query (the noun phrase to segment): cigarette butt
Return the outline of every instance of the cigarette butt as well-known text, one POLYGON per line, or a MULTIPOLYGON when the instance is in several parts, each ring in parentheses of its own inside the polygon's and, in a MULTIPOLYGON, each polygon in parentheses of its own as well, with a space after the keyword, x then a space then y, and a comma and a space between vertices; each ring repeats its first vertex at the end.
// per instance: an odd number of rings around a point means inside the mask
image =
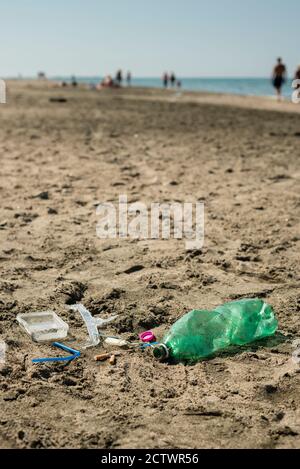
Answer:
POLYGON ((109 358, 109 362, 111 365, 115 365, 116 363, 116 356, 115 355, 111 355, 110 360, 109 358))
POLYGON ((121 355, 121 352, 119 351, 115 351, 117 352, 112 352, 104 353, 99 355, 95 355, 94 358, 95 361, 103 361, 113 358, 111 357, 115 357, 121 355))
POLYGON ((106 353, 102 354, 94 356, 94 360, 97 361, 104 361, 110 358, 111 356, 111 354, 109 353, 106 353))

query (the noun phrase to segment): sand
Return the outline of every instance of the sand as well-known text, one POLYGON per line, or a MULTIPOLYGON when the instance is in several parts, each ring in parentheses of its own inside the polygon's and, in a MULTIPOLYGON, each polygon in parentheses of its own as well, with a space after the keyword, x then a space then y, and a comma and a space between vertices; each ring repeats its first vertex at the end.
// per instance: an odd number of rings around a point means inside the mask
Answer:
POLYGON ((8 103, 0 106, 1 207, 0 212, 1 269, 0 292, 0 334, 8 346, 6 361, 0 372, 0 448, 291 448, 300 446, 299 365, 292 360, 293 341, 300 336, 299 236, 300 124, 299 106, 269 100, 190 93, 179 96, 158 90, 125 90, 100 92, 82 89, 57 89, 45 84, 10 82, 8 86, 8 103), (272 304, 279 321, 279 332, 273 338, 236 350, 232 350, 192 366, 157 363, 149 351, 124 352, 114 365, 93 360, 94 354, 104 352, 102 347, 86 350, 81 358, 67 365, 31 365, 31 358, 57 354, 51 346, 34 344, 16 322, 16 314, 51 308, 68 322, 76 344, 86 338, 86 331, 79 316, 65 307, 79 300, 95 315, 119 314, 118 318, 107 330, 133 341, 142 330, 152 328, 160 339, 173 322, 191 309, 212 308, 224 302, 245 297, 260 297, 272 304), (202 250, 187 253, 183 240, 101 240, 96 237, 97 202, 117 202, 119 194, 127 194, 130 202, 205 202, 205 241, 202 250), (66 97, 66 103, 49 102, 52 97, 66 97))

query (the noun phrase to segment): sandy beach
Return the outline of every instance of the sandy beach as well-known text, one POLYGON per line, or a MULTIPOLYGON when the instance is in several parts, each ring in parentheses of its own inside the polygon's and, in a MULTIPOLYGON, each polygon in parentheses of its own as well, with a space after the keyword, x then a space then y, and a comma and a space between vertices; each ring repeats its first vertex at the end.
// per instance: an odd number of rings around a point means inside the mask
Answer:
POLYGON ((300 105, 276 102, 270 99, 194 93, 180 93, 151 89, 96 90, 57 88, 49 83, 10 81, 8 85, 7 105, 0 105, 0 243, 0 332, 8 347, 5 365, 0 370, 0 448, 295 448, 300 446, 300 367, 292 359, 293 341, 300 337, 299 247, 300 243, 300 105), (66 305, 81 301, 94 315, 119 314, 107 331, 135 341, 141 331, 152 329, 160 340, 174 321, 192 309, 211 309, 227 301, 246 297, 259 297, 271 304, 279 321, 279 330, 274 337, 239 349, 226 352, 192 366, 170 365, 155 361, 150 351, 124 351, 115 365, 94 362, 93 357, 104 348, 89 349, 69 365, 32 365, 31 358, 57 354, 51 346, 35 344, 16 322, 16 314, 50 309, 56 311, 70 326, 74 346, 86 338, 86 330, 79 315, 66 309, 66 305), (129 202, 205 202, 205 241, 202 250, 187 252, 183 240, 101 240, 96 237, 96 207, 99 202, 118 202, 119 194, 127 194, 129 202), (64 98, 65 102, 52 102, 57 97, 64 98))

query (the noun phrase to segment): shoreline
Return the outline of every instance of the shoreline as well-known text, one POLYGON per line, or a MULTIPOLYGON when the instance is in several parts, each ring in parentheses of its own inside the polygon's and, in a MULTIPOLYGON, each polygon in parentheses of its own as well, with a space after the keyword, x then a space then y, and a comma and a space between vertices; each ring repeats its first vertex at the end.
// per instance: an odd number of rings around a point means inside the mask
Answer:
MULTIPOLYGON (((110 95, 114 93, 127 99, 139 99, 155 101, 163 101, 194 104, 208 104, 220 106, 232 107, 270 111, 289 113, 300 113, 300 105, 295 104, 291 101, 285 99, 279 103, 274 96, 259 96, 201 91, 179 90, 145 87, 132 86, 113 90, 106 89, 100 90, 90 90, 87 85, 79 83, 78 92, 83 91, 87 91, 101 95, 107 93, 110 95)), ((58 82, 50 80, 41 81, 37 80, 10 79, 6 81, 8 96, 10 87, 27 90, 34 89, 41 91, 46 91, 53 90, 68 93, 72 90, 77 91, 69 86, 65 88, 60 87, 58 82)))

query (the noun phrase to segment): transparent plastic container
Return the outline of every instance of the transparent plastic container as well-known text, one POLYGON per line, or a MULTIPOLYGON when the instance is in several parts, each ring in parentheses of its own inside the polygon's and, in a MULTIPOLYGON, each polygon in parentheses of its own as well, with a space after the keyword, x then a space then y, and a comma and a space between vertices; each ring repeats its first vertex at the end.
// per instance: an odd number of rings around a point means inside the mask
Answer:
POLYGON ((41 312, 37 312, 22 314, 17 315, 17 320, 19 323, 31 337, 34 341, 38 342, 55 341, 59 339, 63 339, 67 337, 69 328, 68 324, 63 321, 55 312, 51 311, 45 311, 41 312))

